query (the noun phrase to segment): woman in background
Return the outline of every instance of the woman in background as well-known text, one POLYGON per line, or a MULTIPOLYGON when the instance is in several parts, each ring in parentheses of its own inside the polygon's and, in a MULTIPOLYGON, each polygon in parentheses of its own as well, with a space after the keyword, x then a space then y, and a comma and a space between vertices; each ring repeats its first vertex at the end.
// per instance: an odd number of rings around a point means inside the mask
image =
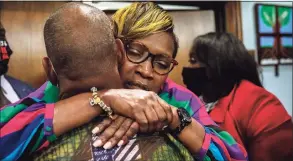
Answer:
POLYGON ((246 147, 250 161, 261 161, 291 160, 293 157, 293 145, 292 122, 290 117, 281 103, 273 94, 264 89, 260 81, 257 69, 257 64, 251 55, 249 55, 242 42, 230 33, 209 33, 198 37, 194 41, 190 53, 190 58, 191 68, 184 68, 182 73, 184 81, 188 88, 198 95, 200 95, 205 103, 208 103, 207 110, 214 121, 233 136, 237 142, 246 147))

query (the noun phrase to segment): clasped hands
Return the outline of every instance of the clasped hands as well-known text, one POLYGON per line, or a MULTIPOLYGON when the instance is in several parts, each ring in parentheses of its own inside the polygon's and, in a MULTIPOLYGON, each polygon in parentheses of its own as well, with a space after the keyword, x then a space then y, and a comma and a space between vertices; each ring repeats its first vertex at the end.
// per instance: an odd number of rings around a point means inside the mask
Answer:
POLYGON ((102 145, 104 149, 110 149, 116 145, 120 146, 124 145, 139 132, 145 133, 146 132, 151 132, 160 131, 167 126, 171 129, 175 129, 179 125, 178 116, 175 108, 168 104, 163 100, 155 93, 153 92, 136 89, 112 89, 105 92, 100 95, 101 99, 109 106, 111 107, 115 114, 114 119, 106 118, 93 129, 92 133, 97 135, 98 139, 94 141, 93 145, 96 147, 102 147, 102 145))

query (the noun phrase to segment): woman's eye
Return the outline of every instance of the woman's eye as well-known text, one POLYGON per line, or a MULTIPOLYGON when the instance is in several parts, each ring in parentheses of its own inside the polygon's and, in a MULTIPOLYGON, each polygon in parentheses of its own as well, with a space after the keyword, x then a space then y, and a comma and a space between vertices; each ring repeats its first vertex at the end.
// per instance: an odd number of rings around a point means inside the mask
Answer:
POLYGON ((162 69, 168 69, 170 65, 171 64, 163 61, 157 61, 156 63, 155 61, 155 66, 156 66, 162 69))
POLYGON ((141 52, 135 49, 129 49, 128 55, 129 54, 135 56, 140 56, 143 54, 141 52))

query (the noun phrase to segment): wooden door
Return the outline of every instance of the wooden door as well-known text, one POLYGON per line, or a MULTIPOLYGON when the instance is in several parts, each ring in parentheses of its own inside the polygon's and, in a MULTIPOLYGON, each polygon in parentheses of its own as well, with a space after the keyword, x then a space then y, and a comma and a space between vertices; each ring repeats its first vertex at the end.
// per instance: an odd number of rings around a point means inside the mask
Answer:
POLYGON ((182 75, 181 75, 183 67, 188 65, 188 56, 190 49, 191 48, 193 39, 198 36, 209 32, 214 32, 215 30, 215 22, 214 15, 213 11, 209 10, 205 11, 177 11, 169 12, 173 18, 175 27, 175 32, 179 40, 179 48, 176 59, 179 63, 179 65, 170 73, 169 77, 177 83, 181 85, 184 85, 182 79, 182 75))

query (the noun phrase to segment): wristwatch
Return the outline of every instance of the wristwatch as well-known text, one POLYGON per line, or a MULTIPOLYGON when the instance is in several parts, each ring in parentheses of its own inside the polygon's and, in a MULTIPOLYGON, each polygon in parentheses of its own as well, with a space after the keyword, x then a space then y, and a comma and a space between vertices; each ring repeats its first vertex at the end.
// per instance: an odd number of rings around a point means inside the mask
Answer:
POLYGON ((172 134, 176 136, 178 136, 185 127, 189 125, 192 121, 192 119, 188 112, 183 108, 178 108, 177 111, 180 123, 178 127, 176 129, 172 130, 172 134))

